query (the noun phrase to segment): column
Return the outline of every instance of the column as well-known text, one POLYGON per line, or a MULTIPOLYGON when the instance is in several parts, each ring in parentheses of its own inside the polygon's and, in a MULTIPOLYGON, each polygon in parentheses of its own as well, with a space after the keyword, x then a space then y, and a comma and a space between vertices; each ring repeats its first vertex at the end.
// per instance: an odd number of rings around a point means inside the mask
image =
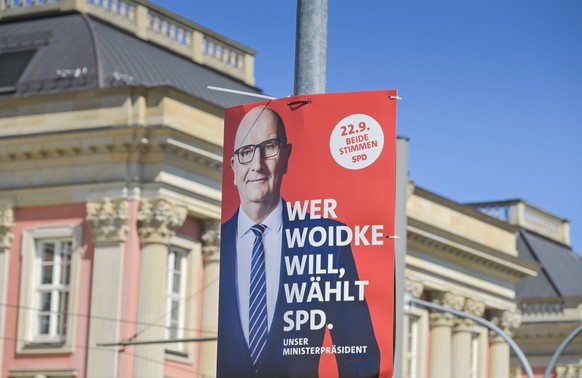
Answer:
MULTIPOLYGON (((431 333, 430 360, 429 364, 430 378, 450 378, 452 373, 451 365, 452 357, 451 349, 452 329, 456 317, 449 313, 445 313, 438 311, 431 311, 430 318, 431 333)), ((464 302, 464 298, 449 292, 433 292, 431 295, 431 301, 436 304, 449 307, 458 310, 462 309, 464 302)))
MULTIPOLYGON (((142 247, 141 251, 136 340, 148 341, 165 339, 166 304, 166 283, 168 246, 171 238, 175 233, 175 229, 182 225, 187 215, 186 209, 175 205, 167 200, 157 198, 142 200, 138 216, 139 226, 138 230, 142 247)), ((165 353, 163 344, 147 344, 145 345, 136 345, 134 351, 135 352, 133 377, 163 377, 165 353)))
MULTIPOLYGON (((463 318, 457 318, 455 322, 452 338, 452 344, 453 348, 452 355, 453 359, 452 376, 454 378, 463 378, 470 377, 472 357, 472 337, 475 330, 475 322, 469 319, 463 318)), ((469 298, 466 299, 462 310, 469 314, 481 317, 485 309, 484 303, 478 302, 469 298)))
POLYGON ((100 348, 96 347, 97 343, 119 342, 119 325, 121 320, 123 276, 123 264, 125 248, 125 240, 128 229, 127 221, 129 212, 129 202, 124 199, 111 200, 106 198, 103 202, 87 203, 87 219, 92 225, 92 229, 94 248, 91 301, 89 332, 89 343, 87 369, 87 376, 96 377, 117 376, 118 358, 119 354, 116 348, 108 347, 100 348))
MULTIPOLYGON (((13 210, 9 207, 0 207, 0 303, 5 304, 7 299, 9 253, 14 235, 12 231, 14 224, 13 210)), ((2 366, 3 352, 3 346, 5 342, 5 336, 4 332, 5 328, 5 321, 7 306, 0 306, 0 366, 2 366)))
POLYGON ((523 374, 522 369, 521 367, 513 367, 511 368, 510 369, 510 378, 523 378, 523 374))
POLYGON ((424 289, 424 286, 421 282, 409 280, 408 278, 405 278, 405 292, 414 298, 418 299, 420 298, 422 294, 424 289))
MULTIPOLYGON (((203 221, 202 236, 202 251, 204 259, 205 270, 204 291, 202 315, 202 330, 201 337, 216 337, 218 329, 219 261, 220 263, 220 221, 203 221)), ((200 348, 200 365, 199 372, 201 376, 216 376, 217 352, 217 342, 202 342, 200 348)))
POLYGON ((556 377, 559 378, 577 378, 582 377, 582 365, 574 363, 575 364, 568 364, 564 366, 560 366, 556 367, 556 377))
MULTIPOLYGON (((489 340, 490 344, 490 364, 489 368, 491 377, 509 378, 510 374, 510 348, 508 343, 496 333, 490 331, 490 336, 489 340)), ((512 330, 518 328, 521 323, 521 316, 518 312, 499 310, 493 310, 491 313, 491 322, 499 327, 510 336, 512 336, 512 330)))
MULTIPOLYGON (((394 355, 395 371, 396 369, 396 358, 400 358, 399 365, 401 366, 398 375, 394 374, 394 377, 398 377, 425 376, 426 366, 425 350, 428 344, 428 333, 425 329, 425 321, 419 321, 424 318, 421 314, 425 312, 425 309, 418 309, 412 313, 413 306, 404 306, 402 326, 403 328, 400 336, 395 335, 396 340, 401 340, 396 344, 401 346, 396 348, 401 350, 400 356, 394 355), (418 321, 415 334, 410 322, 412 322, 412 316, 418 316, 418 321)), ((420 299, 424 290, 424 286, 422 282, 411 280, 405 277, 404 282, 405 297, 407 295, 413 298, 420 299)))

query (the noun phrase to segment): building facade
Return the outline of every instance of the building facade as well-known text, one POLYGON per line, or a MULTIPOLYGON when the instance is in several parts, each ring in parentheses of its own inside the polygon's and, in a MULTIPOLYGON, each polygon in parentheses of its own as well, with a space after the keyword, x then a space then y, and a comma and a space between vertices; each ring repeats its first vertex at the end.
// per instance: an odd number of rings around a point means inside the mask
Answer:
POLYGON ((146 1, 63 1, 1 1, 0 11, 0 377, 183 377, 215 375, 219 240, 223 123, 223 110, 248 98, 209 90, 208 85, 255 92, 253 72, 254 51, 146 1), (124 345, 118 343, 203 338, 211 341, 124 345))
MULTIPOLYGON (((223 117, 224 109, 250 100, 246 97, 208 90, 208 85, 261 93, 254 85, 254 50, 143 0, 0 0, 0 377, 214 377, 216 373, 216 332, 217 328, 223 117), (171 339, 179 342, 151 343, 171 339)), ((568 222, 520 200, 462 205, 408 182, 406 191, 406 251, 403 286, 408 296, 443 305, 486 319, 514 337, 540 377, 559 343, 582 322, 582 263, 569 245, 568 222)), ((395 345, 402 353, 401 376, 411 378, 522 377, 524 373, 506 341, 476 322, 409 303, 403 312, 403 336, 395 345)), ((573 377, 579 375, 582 344, 576 340, 559 361, 555 377, 573 377)))

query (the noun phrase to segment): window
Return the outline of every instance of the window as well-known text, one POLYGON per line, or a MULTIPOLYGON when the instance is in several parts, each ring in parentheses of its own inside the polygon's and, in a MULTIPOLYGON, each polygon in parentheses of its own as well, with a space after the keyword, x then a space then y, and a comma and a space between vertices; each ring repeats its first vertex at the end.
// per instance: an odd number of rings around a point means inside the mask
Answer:
POLYGON ((19 311, 17 353, 38 353, 38 349, 43 349, 43 353, 60 353, 73 351, 73 345, 76 318, 69 314, 74 313, 77 306, 78 276, 80 265, 81 225, 64 225, 60 226, 36 227, 23 230, 21 252, 22 262, 21 266, 20 301, 21 310, 19 311))
MULTIPOLYGON (((202 311, 203 301, 206 300, 204 283, 201 274, 204 270, 204 266, 200 243, 177 234, 171 238, 168 250, 166 274, 166 300, 165 335, 166 339, 187 339, 201 336, 202 320, 202 311)), ((166 353, 165 358, 173 361, 192 363, 197 346, 191 342, 183 343, 168 343, 164 345, 166 353)), ((212 294, 210 301, 217 297, 212 294)))
POLYGON ((470 367, 469 378, 476 378, 480 376, 479 371, 479 358, 480 360, 479 351, 479 346, 480 334, 476 333, 471 333, 470 360, 470 367))
MULTIPOLYGON (((170 247, 167 260, 166 289, 166 338, 172 340, 184 338, 184 326, 186 294, 187 262, 187 251, 183 249, 175 247, 170 247)), ((166 345, 168 349, 179 351, 183 349, 183 343, 170 343, 166 345)))
POLYGON ((402 377, 411 378, 419 378, 425 376, 427 356, 426 356, 428 336, 428 310, 417 308, 413 308, 406 311, 403 324, 402 377))
POLYGON ((71 259, 73 244, 72 240, 39 240, 37 244, 36 272, 35 281, 35 298, 34 302, 38 315, 34 317, 33 334, 36 340, 63 341, 66 335, 67 328, 69 291, 71 278, 71 259))
POLYGON ((15 86, 37 50, 28 50, 26 51, 21 51, 5 53, 0 53, 0 93, 2 92, 13 91, 15 86))
POLYGON ((417 368, 418 364, 418 350, 419 328, 419 316, 410 315, 408 318, 408 328, 406 336, 407 338, 407 346, 406 355, 408 378, 417 378, 418 376, 417 368))

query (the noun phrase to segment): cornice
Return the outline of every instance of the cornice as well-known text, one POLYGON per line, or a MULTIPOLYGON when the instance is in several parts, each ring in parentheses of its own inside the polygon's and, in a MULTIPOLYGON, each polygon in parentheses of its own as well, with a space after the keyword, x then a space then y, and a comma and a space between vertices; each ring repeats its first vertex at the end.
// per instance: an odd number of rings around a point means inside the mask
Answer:
POLYGON ((219 147, 197 146, 195 141, 182 139, 179 135, 173 136, 158 135, 154 137, 152 133, 160 134, 161 128, 127 127, 113 127, 87 130, 71 130, 65 133, 61 132, 51 132, 44 134, 4 138, 0 142, 0 165, 4 163, 30 163, 47 162, 52 160, 59 161, 63 159, 96 157, 105 155, 138 153, 149 154, 160 152, 167 156, 185 160, 189 165, 193 163, 197 167, 219 172, 222 170, 222 154, 219 147))
POLYGON ((488 251, 480 250, 448 239, 424 230, 408 225, 407 236, 409 247, 415 244, 422 246, 424 252, 432 254, 448 260, 462 260, 474 266, 479 266, 479 269, 486 268, 512 278, 516 282, 524 277, 535 276, 539 266, 526 260, 500 253, 495 255, 492 254, 488 251))
POLYGON ((186 160, 194 163, 202 167, 218 171, 222 171, 222 155, 215 153, 193 145, 188 144, 173 138, 167 138, 160 143, 159 145, 161 149, 165 154, 186 160))
POLYGON ((66 158, 132 152, 147 149, 147 129, 143 128, 121 127, 103 127, 86 130, 68 130, 64 132, 49 132, 40 134, 3 137, 0 141, 0 162, 27 162, 41 160, 66 158))

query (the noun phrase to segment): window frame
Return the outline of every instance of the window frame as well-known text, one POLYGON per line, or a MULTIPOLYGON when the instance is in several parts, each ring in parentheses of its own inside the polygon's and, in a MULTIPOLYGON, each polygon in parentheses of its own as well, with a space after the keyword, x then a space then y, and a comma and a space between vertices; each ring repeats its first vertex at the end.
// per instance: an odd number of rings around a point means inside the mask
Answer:
MULTIPOLYGON (((184 306, 183 313, 184 319, 182 333, 182 338, 190 338, 199 337, 200 333, 202 309, 202 299, 204 294, 203 283, 199 274, 204 269, 203 265, 202 248, 201 243, 179 235, 171 237, 168 251, 172 248, 176 248, 186 252, 185 260, 187 273, 183 279, 185 286, 184 306)), ((194 362, 196 343, 176 343, 181 345, 175 346, 173 342, 165 345, 165 359, 177 362, 190 363, 194 362)), ((166 269, 166 293, 168 289, 168 278, 166 269)), ((167 318, 172 314, 166 313, 167 318)), ((165 304, 167 305, 167 295, 165 304)), ((166 326, 167 322, 163 324, 166 326)))
POLYGON ((62 299, 65 294, 67 298, 66 305, 68 307, 68 298, 70 293, 71 277, 71 261, 73 249, 73 240, 69 238, 44 238, 36 240, 36 253, 34 275, 33 295, 32 308, 38 308, 37 316, 33 316, 31 320, 31 335, 33 339, 40 342, 59 343, 64 341, 66 337, 67 323, 70 318, 68 308, 62 309, 62 299), (51 244, 54 246, 52 263, 45 261, 42 255, 44 250, 44 246, 51 244), (68 283, 62 284, 63 273, 63 257, 68 254, 69 257, 68 262, 68 283), (40 332, 40 316, 48 316, 48 330, 47 334, 40 332), (45 310, 41 309, 42 295, 49 294, 49 309, 45 310), (44 282, 44 274, 45 268, 51 266, 51 283, 44 282), (63 309, 66 316, 64 320, 64 325, 62 324, 63 320, 60 316, 63 309), (67 252, 64 246, 68 244, 70 245, 67 252), (62 326, 65 331, 60 331, 62 326))
POLYGON ((22 235, 21 256, 22 260, 21 269, 18 327, 17 353, 38 353, 40 349, 45 353, 54 353, 73 352, 77 321, 74 315, 78 303, 79 275, 80 274, 82 225, 72 225, 41 226, 24 229, 22 235), (63 336, 45 337, 37 335, 38 320, 39 304, 37 290, 40 278, 40 256, 39 247, 43 241, 56 241, 71 241, 70 262, 70 270, 68 290, 68 302, 65 310, 67 314, 66 332, 63 336), (25 279, 32 276, 34 279, 25 279))
MULTIPOLYGON (((187 287, 186 283, 188 276, 188 256, 190 251, 171 244, 168 249, 166 279, 166 308, 165 339, 172 339, 172 331, 176 333, 174 339, 180 339, 184 338, 184 329, 186 325, 185 317, 187 298, 187 287), (176 272, 175 267, 176 258, 180 259, 180 266, 178 288, 178 293, 175 292, 175 285, 174 276, 176 272), (177 327, 173 331, 173 319, 174 312, 177 312, 177 327), (178 304, 178 309, 173 308, 176 301, 178 304)), ((166 345, 166 349, 179 352, 182 352, 184 348, 183 343, 171 343, 166 345)))
POLYGON ((427 356, 429 324, 429 313, 426 309, 418 308, 405 309, 403 325, 403 337, 402 370, 402 378, 418 378, 425 377, 427 356), (415 357, 413 362, 414 366, 413 371, 409 371, 409 357, 410 343, 409 332, 411 325, 411 318, 416 318, 416 340, 414 340, 415 353, 415 357), (416 375, 411 375, 411 373, 416 373, 416 375))

